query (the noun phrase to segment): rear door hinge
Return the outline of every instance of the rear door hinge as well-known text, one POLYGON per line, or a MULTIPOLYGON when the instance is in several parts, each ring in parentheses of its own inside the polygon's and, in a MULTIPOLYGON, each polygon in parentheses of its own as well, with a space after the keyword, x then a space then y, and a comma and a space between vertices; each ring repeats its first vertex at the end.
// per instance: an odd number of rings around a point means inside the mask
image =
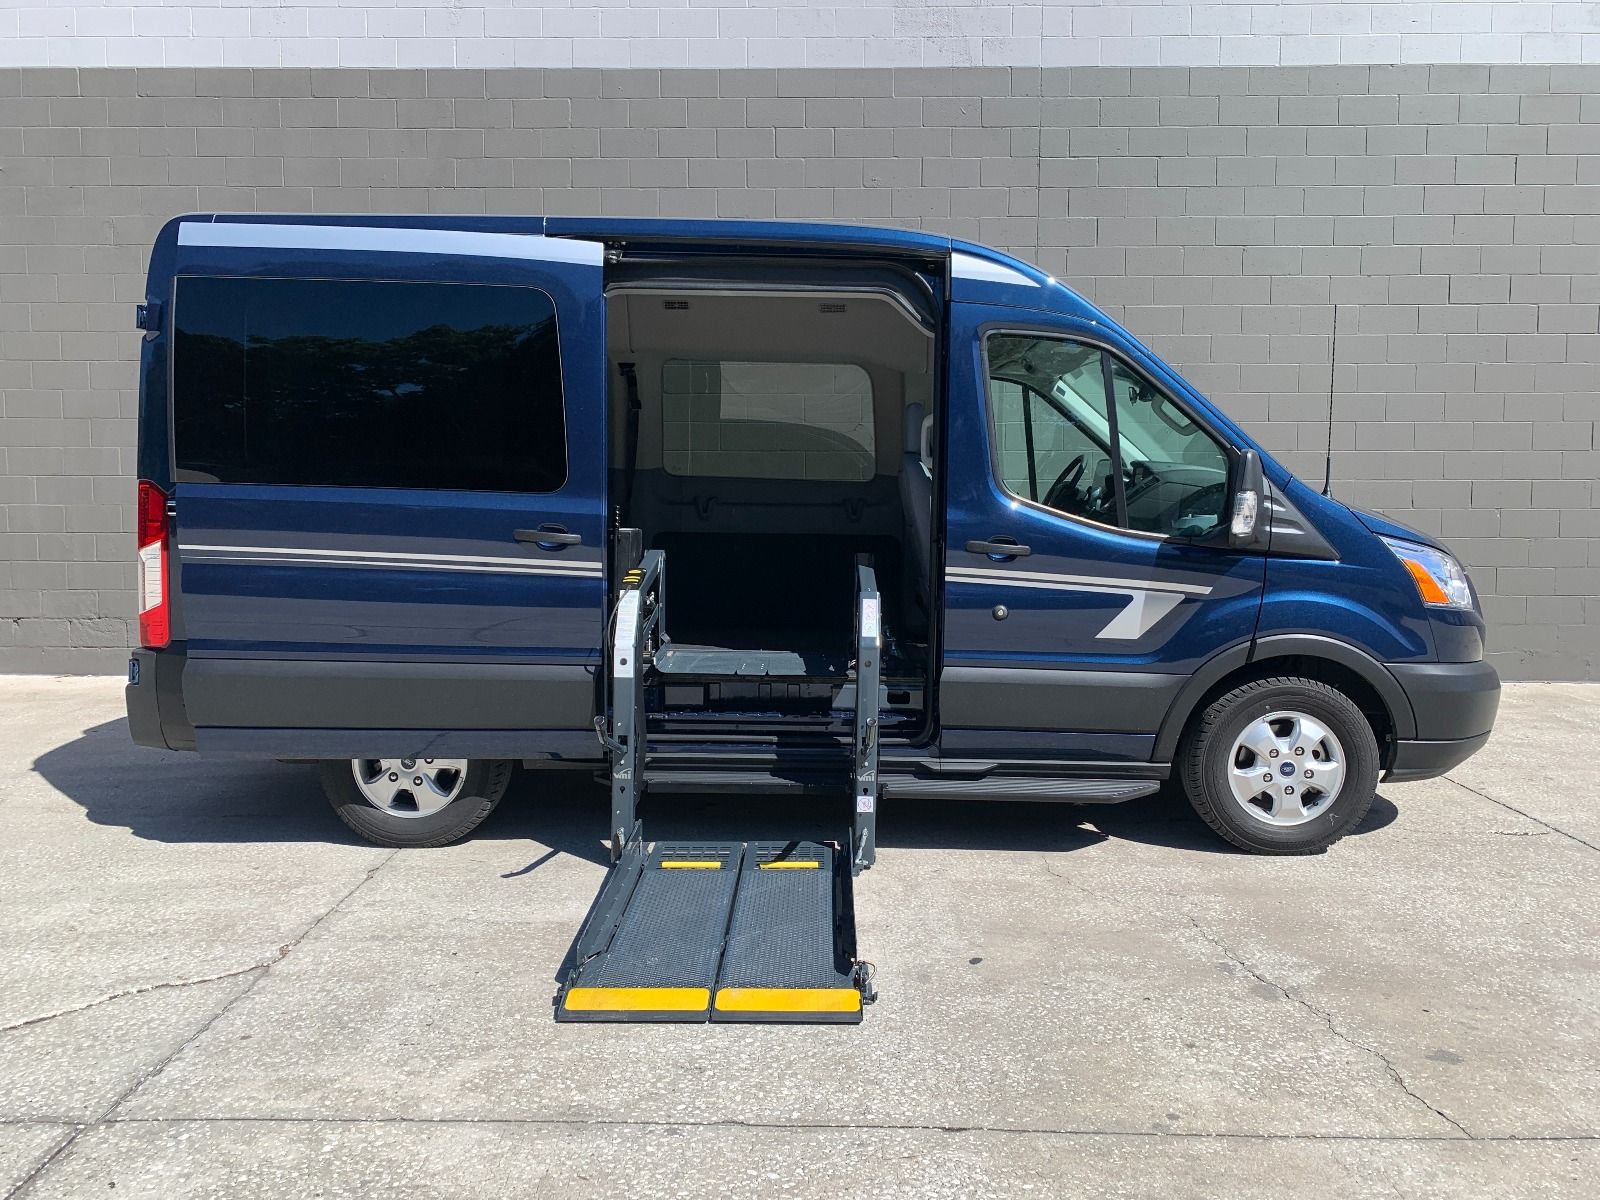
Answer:
POLYGON ((156 331, 160 329, 162 306, 159 301, 150 301, 136 305, 135 328, 146 331, 156 331))

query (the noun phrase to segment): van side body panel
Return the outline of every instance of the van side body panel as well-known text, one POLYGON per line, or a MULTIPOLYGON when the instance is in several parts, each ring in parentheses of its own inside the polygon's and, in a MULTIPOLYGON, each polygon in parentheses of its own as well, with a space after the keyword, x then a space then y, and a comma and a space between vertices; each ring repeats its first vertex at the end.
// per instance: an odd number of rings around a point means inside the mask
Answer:
MULTIPOLYGON (((193 471, 176 474, 172 587, 181 641, 164 654, 184 657, 183 703, 200 751, 305 757, 314 730, 318 756, 349 757, 375 753, 373 733, 387 730, 412 750, 448 735, 455 754, 474 758, 505 750, 510 730, 522 738, 513 756, 571 755, 577 733, 591 746, 605 599, 605 380, 600 248, 479 229, 408 228, 383 221, 222 221, 190 217, 162 231, 150 286, 164 306, 161 335, 146 339, 141 464, 159 479, 172 479, 167 370, 180 277, 231 280, 367 281, 379 291, 405 285, 476 285, 542 294, 553 308, 565 404, 565 479, 555 491, 531 492, 203 481, 193 471), (517 531, 556 525, 577 543, 529 543, 517 531)), ((439 312, 449 314, 451 292, 442 291, 439 312)))

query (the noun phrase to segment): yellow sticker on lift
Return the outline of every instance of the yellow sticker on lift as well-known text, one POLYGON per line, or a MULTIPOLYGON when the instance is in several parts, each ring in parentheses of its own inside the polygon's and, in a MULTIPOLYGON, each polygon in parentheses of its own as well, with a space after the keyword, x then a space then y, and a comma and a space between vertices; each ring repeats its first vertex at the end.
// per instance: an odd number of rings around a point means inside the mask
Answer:
POLYGON ((710 990, 706 988, 682 987, 573 987, 567 992, 562 1006, 568 1011, 680 1012, 705 1010, 710 998, 710 990))
POLYGON ((854 988, 797 989, 793 988, 752 988, 730 987, 717 991, 715 1007, 719 1012, 822 1012, 845 1013, 860 1012, 862 995, 854 988))

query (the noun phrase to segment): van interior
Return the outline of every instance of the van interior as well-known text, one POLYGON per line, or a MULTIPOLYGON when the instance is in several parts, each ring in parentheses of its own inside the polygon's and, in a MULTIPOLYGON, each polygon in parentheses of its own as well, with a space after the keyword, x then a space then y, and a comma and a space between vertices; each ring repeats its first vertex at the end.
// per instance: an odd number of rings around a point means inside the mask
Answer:
POLYGON ((707 679, 679 669, 662 697, 667 723, 694 722, 711 729, 719 718, 830 721, 855 652, 856 561, 870 561, 882 596, 885 735, 922 726, 934 619, 935 457, 939 309, 921 278, 906 270, 861 268, 828 273, 827 278, 784 281, 768 269, 756 280, 645 272, 616 281, 607 293, 612 488, 617 528, 638 530, 639 548, 662 550, 665 560, 665 633, 679 666, 703 659, 707 679))

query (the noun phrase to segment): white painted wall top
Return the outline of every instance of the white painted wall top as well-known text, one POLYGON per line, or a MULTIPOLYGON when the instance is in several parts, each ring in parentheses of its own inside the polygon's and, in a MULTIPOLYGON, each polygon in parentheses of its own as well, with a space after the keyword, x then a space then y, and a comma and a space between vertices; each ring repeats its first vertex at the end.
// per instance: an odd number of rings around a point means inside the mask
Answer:
POLYGON ((972 0, 839 0, 816 5, 785 0, 467 0, 438 5, 406 0, 295 0, 145 1, 0 0, 0 66, 473 67, 647 67, 656 68, 1151 65, 1315 65, 1349 63, 1575 63, 1600 61, 1600 5, 1587 0, 1302 0, 1179 2, 1156 0, 1048 0, 1027 4, 972 0))

